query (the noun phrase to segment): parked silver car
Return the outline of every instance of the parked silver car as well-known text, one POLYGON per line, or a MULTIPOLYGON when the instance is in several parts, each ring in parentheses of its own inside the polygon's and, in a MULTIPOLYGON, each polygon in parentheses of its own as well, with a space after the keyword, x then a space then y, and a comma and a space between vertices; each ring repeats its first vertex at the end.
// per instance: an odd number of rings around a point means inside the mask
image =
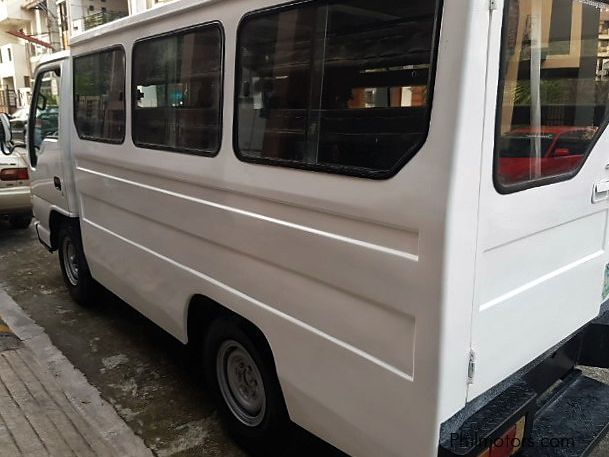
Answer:
POLYGON ((30 225, 32 218, 32 204, 29 180, 28 164, 25 157, 25 149, 16 148, 8 155, 0 154, 0 218, 7 218, 12 228, 19 229, 25 229, 30 225))

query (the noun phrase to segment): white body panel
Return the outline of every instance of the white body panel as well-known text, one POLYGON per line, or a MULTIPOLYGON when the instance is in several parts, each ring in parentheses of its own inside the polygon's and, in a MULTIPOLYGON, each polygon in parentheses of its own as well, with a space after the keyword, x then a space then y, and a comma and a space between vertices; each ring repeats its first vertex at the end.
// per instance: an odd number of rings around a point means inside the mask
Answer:
MULTIPOLYGON (((218 157, 203 157, 135 147, 131 138, 131 110, 127 102, 126 140, 120 145, 80 140, 72 119, 72 103, 62 104, 60 138, 72 138, 60 147, 74 177, 77 197, 68 192, 64 199, 67 214, 79 213, 85 253, 93 277, 183 342, 187 342, 188 305, 194 295, 207 296, 250 320, 261 329, 270 343, 291 419, 355 457, 436 457, 440 424, 464 407, 467 399, 476 397, 582 326, 598 313, 605 255, 607 204, 590 204, 592 184, 606 175, 602 154, 594 153, 580 174, 571 181, 507 196, 496 193, 491 179, 501 11, 489 11, 488 0, 445 0, 430 131, 426 144, 394 178, 380 181, 245 163, 233 154, 234 81, 235 41, 239 22, 245 13, 279 3, 275 0, 181 1, 95 29, 73 40, 74 56, 119 45, 125 48, 127 67, 125 100, 131 100, 132 46, 135 40, 214 20, 222 24, 226 36, 222 144, 218 157), (475 380, 468 390, 468 363, 472 347, 479 357, 475 380)), ((36 210, 44 219, 58 202, 41 196, 36 210)), ((63 72, 63 99, 71 99, 69 69, 63 72)), ((52 172, 50 168, 36 177, 39 187, 52 172)))
MULTIPOLYGON (((128 27, 129 17, 107 27, 122 28, 120 33, 109 33, 73 43, 74 56, 121 43, 125 47, 127 63, 132 61, 131 45, 137 39, 212 20, 221 21, 226 35, 222 148, 215 159, 133 147, 129 132, 124 145, 108 145, 79 140, 75 127, 71 126, 85 251, 93 276, 182 341, 186 340, 187 303, 196 293, 208 296, 252 321, 263 331, 271 345, 291 419, 354 456, 434 456, 437 452, 439 418, 441 310, 446 213, 455 143, 470 151, 479 148, 481 136, 458 129, 456 120, 482 116, 483 99, 475 90, 485 81, 480 73, 455 75, 454 68, 467 57, 482 64, 487 51, 484 42, 468 57, 462 52, 475 44, 459 31, 472 19, 473 4, 447 3, 445 15, 459 19, 446 24, 443 34, 462 37, 441 42, 432 125, 438 125, 416 157, 392 180, 376 181, 243 163, 234 155, 232 141, 235 41, 239 21, 246 12, 277 3, 272 1, 232 1, 224 2, 188 2, 164 8, 146 14, 128 27), (452 94, 470 90, 472 103, 461 107, 452 94), (174 13, 164 21, 157 18, 168 12, 174 13), (421 189, 431 190, 423 199, 421 189)), ((457 340, 453 337, 447 379, 460 379, 464 382, 446 384, 446 410, 460 410, 465 400, 469 327, 450 328, 446 331, 459 339, 459 357, 454 358, 457 340)), ((479 1, 477 19, 484 30, 488 13, 479 1)), ((466 314, 456 313, 467 324, 471 301, 461 302, 466 314)), ((128 84, 126 100, 132 96, 128 84)))
MULTIPOLYGON (((477 245, 476 283, 472 335, 472 349, 476 357, 476 378, 468 393, 468 400, 477 397, 565 339, 598 315, 603 296, 603 276, 609 257, 607 252, 608 200, 593 203, 595 184, 608 178, 609 138, 605 133, 595 145, 579 173, 570 180, 506 195, 497 192, 493 183, 493 157, 491 152, 483 155, 481 174, 479 226, 477 245)), ((489 82, 487 88, 486 130, 484 140, 484 151, 493 151, 495 137, 495 118, 499 69, 499 52, 490 53, 488 65, 489 82)), ((495 14, 490 30, 491 42, 497 42, 501 38, 502 14, 495 14)))

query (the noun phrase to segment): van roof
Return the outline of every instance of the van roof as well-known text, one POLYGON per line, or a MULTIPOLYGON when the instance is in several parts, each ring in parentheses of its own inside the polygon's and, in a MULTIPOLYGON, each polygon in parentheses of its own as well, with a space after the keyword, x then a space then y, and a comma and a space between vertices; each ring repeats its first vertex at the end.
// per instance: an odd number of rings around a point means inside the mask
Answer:
POLYGON ((63 50, 65 51, 61 51, 50 54, 44 55, 40 60, 38 64, 38 65, 42 65, 53 61, 60 60, 67 58, 71 55, 69 50, 63 50))
POLYGON ((107 36, 127 28, 144 24, 158 19, 172 16, 208 4, 221 2, 227 0, 176 0, 136 14, 122 18, 92 29, 72 38, 71 43, 71 47, 76 47, 81 44, 89 42, 103 36, 107 36))

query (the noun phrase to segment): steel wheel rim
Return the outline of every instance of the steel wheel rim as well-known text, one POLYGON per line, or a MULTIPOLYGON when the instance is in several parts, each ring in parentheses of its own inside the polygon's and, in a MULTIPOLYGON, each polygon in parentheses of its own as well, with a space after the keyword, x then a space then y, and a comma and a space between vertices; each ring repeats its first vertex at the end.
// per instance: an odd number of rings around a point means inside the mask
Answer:
POLYGON ((62 252, 62 256, 65 269, 66 275, 71 285, 76 286, 78 285, 79 270, 78 266, 77 253, 75 245, 69 237, 65 237, 63 241, 62 252))
POLYGON ((245 425, 251 427, 257 426, 263 421, 266 410, 266 396, 262 376, 255 362, 247 350, 239 343, 233 340, 227 340, 221 344, 217 354, 216 373, 221 393, 232 414, 245 425))

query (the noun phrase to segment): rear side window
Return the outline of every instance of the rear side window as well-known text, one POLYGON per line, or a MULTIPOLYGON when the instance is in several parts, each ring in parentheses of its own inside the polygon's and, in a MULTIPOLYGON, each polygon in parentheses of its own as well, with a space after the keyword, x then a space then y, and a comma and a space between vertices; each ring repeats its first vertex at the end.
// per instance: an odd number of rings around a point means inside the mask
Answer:
POLYGON ((219 25, 213 24, 140 41, 134 46, 133 67, 133 89, 134 99, 132 136, 135 144, 142 147, 209 155, 217 153, 220 145, 221 132, 222 68, 222 32, 219 25))
POLYGON ((426 138, 429 126, 437 24, 439 19, 439 2, 427 0, 345 0, 341 1, 318 1, 251 14, 244 19, 238 33, 237 93, 235 142, 238 156, 247 161, 382 178, 391 176, 420 149, 426 138))
POLYGON ((114 48, 105 51, 74 58, 74 112, 76 129, 80 138, 88 140, 116 143, 123 143, 125 135, 125 56, 123 48, 114 48))
POLYGON ((609 5, 596 1, 564 0, 508 0, 506 4, 499 97, 497 136, 495 151, 495 185, 500 192, 508 193, 569 179, 579 171, 606 122, 609 87, 609 5))

